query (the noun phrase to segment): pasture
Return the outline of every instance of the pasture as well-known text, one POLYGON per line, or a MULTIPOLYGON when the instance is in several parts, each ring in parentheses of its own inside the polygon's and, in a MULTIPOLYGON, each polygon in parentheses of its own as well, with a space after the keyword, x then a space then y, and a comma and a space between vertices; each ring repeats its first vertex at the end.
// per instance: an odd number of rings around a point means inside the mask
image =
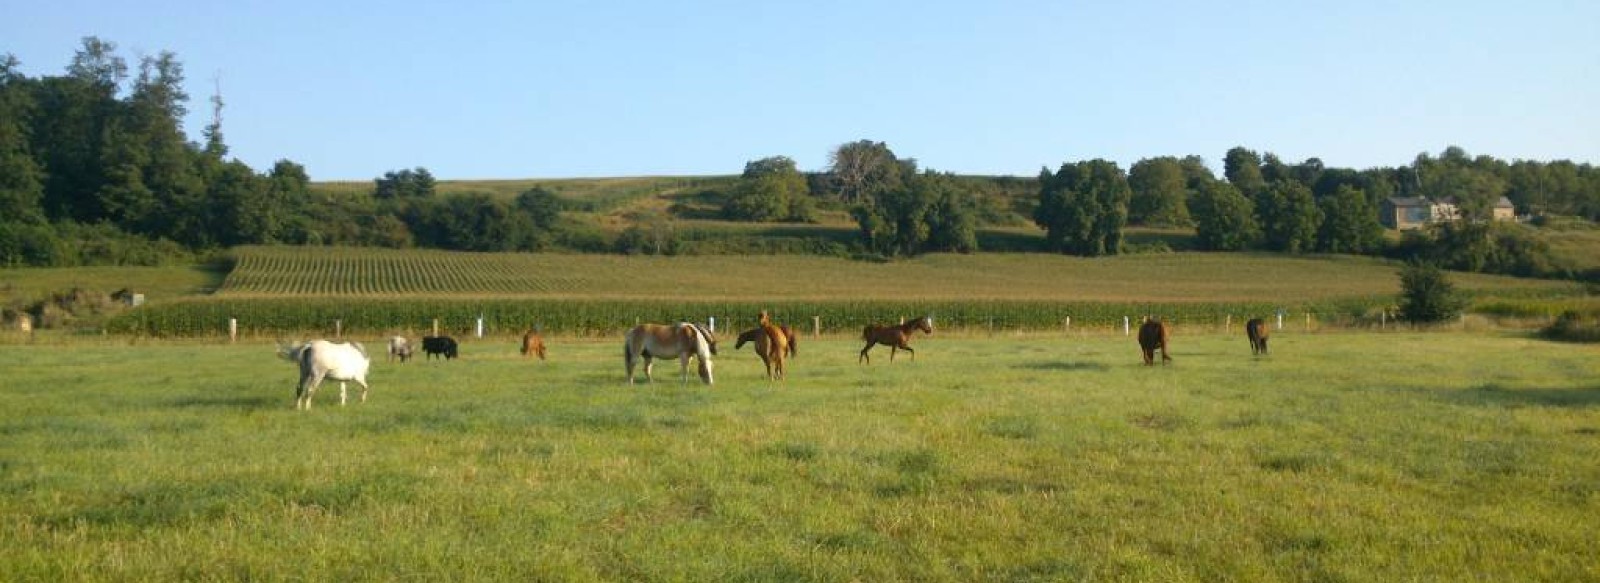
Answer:
POLYGON ((1251 358, 1243 334, 1173 335, 1173 366, 1142 367, 1135 341, 1119 334, 918 335, 916 362, 856 364, 857 340, 808 338, 784 383, 768 383, 758 358, 724 338, 714 386, 676 384, 676 361, 657 364, 658 383, 628 387, 623 382, 620 340, 549 339, 549 362, 525 361, 514 338, 463 341, 460 360, 384 363, 379 338, 364 338, 375 358, 368 403, 339 408, 335 386, 324 385, 309 413, 291 410, 295 369, 264 343, 77 341, 0 346, 0 571, 7 580, 1027 581, 1171 581, 1596 580, 1600 574, 1594 543, 1600 536, 1600 355, 1593 346, 1548 343, 1506 333, 1274 333, 1271 357, 1251 358))

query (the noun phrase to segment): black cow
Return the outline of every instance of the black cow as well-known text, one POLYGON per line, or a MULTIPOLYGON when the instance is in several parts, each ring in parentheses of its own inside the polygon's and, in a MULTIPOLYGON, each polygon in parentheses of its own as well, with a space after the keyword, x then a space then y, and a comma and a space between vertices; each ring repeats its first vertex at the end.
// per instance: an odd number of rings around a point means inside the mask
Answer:
POLYGON ((429 360, 435 355, 440 355, 447 360, 458 357, 458 344, 456 340, 447 336, 427 336, 422 338, 422 348, 429 360))

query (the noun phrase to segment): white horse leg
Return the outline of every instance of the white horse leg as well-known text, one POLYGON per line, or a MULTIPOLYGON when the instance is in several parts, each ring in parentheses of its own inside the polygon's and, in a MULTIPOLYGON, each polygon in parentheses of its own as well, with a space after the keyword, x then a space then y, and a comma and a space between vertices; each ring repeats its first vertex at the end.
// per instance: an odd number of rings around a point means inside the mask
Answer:
POLYGON ((340 405, 345 406, 347 402, 347 385, 346 381, 339 381, 340 387, 340 405))
POLYGON ((687 385, 687 369, 690 359, 690 355, 686 352, 680 353, 680 370, 681 384, 685 386, 687 385))
POLYGON ((355 380, 361 388, 360 399, 360 403, 365 403, 369 389, 369 387, 364 378, 359 378, 355 380))
POLYGON ((646 355, 644 358, 644 373, 648 382, 653 382, 653 357, 646 355))

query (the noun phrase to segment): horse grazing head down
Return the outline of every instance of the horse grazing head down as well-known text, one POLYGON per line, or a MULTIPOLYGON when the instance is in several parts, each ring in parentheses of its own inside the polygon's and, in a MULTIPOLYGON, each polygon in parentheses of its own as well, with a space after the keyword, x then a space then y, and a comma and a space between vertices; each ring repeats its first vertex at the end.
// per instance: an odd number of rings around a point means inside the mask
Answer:
POLYGON ((541 361, 546 359, 546 351, 545 344, 542 337, 536 329, 529 329, 523 336, 520 352, 525 357, 536 355, 541 361))
POLYGON ((362 344, 354 342, 348 343, 314 340, 296 345, 286 345, 279 342, 278 352, 281 357, 298 363, 299 369, 295 408, 309 411, 314 393, 323 380, 329 378, 340 382, 340 405, 347 403, 346 382, 356 382, 361 389, 360 401, 365 402, 369 387, 366 381, 366 375, 370 366, 370 360, 362 344))
POLYGON ((1246 324, 1246 330, 1247 338, 1251 346, 1252 353, 1256 355, 1265 355, 1268 353, 1267 346, 1270 329, 1262 319, 1250 319, 1246 324))
POLYGON ((642 358, 646 380, 652 380, 653 360, 657 357, 679 357, 681 366, 683 382, 687 383, 687 371, 689 358, 695 358, 699 364, 698 370, 701 380, 706 384, 713 384, 711 357, 716 354, 716 338, 710 331, 696 324, 685 322, 671 325, 643 324, 636 326, 625 335, 625 364, 629 385, 634 382, 634 372, 637 361, 642 358))
POLYGON ((1142 352, 1144 364, 1152 365, 1154 361, 1154 352, 1159 349, 1163 365, 1172 361, 1168 350, 1169 328, 1162 320, 1148 317, 1140 327, 1138 335, 1138 340, 1142 352))

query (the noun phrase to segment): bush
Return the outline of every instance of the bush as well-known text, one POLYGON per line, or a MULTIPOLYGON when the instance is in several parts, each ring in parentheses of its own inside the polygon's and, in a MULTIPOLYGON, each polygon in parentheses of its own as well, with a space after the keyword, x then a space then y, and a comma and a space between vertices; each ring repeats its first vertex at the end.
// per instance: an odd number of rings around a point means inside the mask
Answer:
POLYGON ((1457 294, 1444 272, 1435 266, 1413 261, 1400 271, 1402 291, 1399 304, 1401 319, 1415 323, 1432 323, 1445 321, 1458 317, 1468 302, 1457 294))

